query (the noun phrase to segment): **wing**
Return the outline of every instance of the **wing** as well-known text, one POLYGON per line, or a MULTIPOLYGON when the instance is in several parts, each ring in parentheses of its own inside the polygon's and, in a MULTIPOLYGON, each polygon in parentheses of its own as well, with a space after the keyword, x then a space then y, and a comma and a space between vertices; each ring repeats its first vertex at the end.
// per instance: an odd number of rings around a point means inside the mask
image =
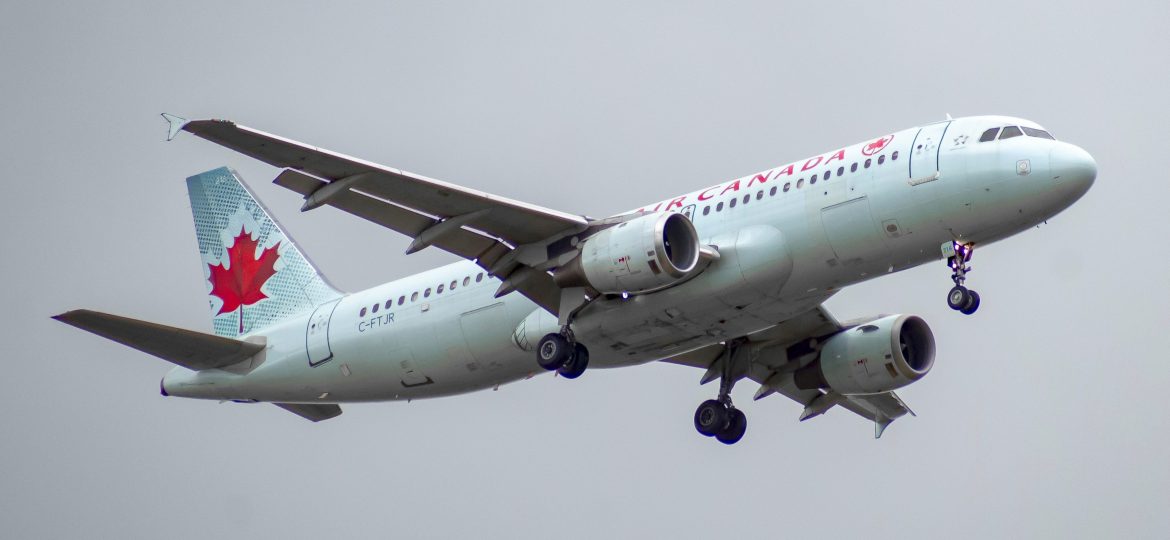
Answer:
POLYGON ((585 218, 470 189, 333 152, 222 120, 187 120, 164 114, 171 125, 170 137, 182 130, 285 170, 273 182, 305 196, 304 212, 327 204, 411 237, 413 241, 406 252, 411 253, 432 245, 477 263, 504 282, 498 294, 505 294, 515 289, 555 314, 559 303, 559 290, 541 264, 547 262, 548 244, 586 229, 590 222, 585 218))
MULTIPOLYGON (((869 319, 841 323, 821 305, 766 330, 747 336, 745 360, 739 363, 739 376, 748 378, 761 385, 754 398, 758 400, 776 393, 786 396, 804 407, 799 419, 803 421, 821 415, 837 405, 875 422, 875 437, 880 437, 885 428, 896 419, 912 412, 894 392, 866 395, 846 395, 814 389, 808 390, 797 388, 793 380, 793 372, 810 361, 815 353, 814 347, 805 345, 811 340, 821 341, 833 335, 863 323, 869 319)), ((718 362, 726 350, 722 345, 712 345, 662 361, 706 369, 701 384, 718 378, 720 371, 718 362)))

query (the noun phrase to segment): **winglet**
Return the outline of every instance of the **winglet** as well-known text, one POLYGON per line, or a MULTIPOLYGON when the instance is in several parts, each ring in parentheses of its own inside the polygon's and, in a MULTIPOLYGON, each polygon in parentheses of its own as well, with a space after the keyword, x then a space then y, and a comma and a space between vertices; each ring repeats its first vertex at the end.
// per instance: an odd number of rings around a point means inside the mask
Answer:
POLYGON ((894 421, 888 418, 883 417, 879 417, 875 419, 875 439, 880 439, 880 438, 888 425, 894 421))
POLYGON ((189 121, 188 119, 166 113, 162 113, 161 116, 169 123, 167 141, 172 140, 183 128, 189 121))

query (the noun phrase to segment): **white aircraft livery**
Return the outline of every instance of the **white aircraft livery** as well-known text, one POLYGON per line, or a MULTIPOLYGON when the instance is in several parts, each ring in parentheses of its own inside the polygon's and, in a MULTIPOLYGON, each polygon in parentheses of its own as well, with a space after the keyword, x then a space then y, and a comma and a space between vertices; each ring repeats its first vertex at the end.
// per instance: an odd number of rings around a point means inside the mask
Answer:
POLYGON ((315 422, 340 415, 340 403, 422 399, 484 390, 550 370, 573 380, 592 368, 613 368, 662 361, 703 369, 702 383, 719 380, 717 396, 698 405, 693 421, 698 432, 730 445, 742 439, 748 422, 729 397, 734 384, 748 378, 759 386, 755 400, 779 393, 803 406, 802 421, 838 406, 873 421, 878 438, 892 421, 912 411, 893 391, 925 377, 934 364, 936 344, 928 323, 915 315, 885 315, 840 322, 821 305, 844 286, 943 259, 954 283, 945 298, 952 309, 970 316, 980 307, 981 296, 966 286, 974 249, 1034 227, 1078 201, 1096 180, 1097 165, 1087 151, 1056 139, 1034 121, 1002 116, 965 117, 898 131, 603 219, 586 217, 508 199, 332 152, 221 120, 192 121, 166 114, 170 140, 183 130, 284 170, 273 181, 304 196, 303 212, 328 205, 411 237, 407 254, 435 246, 465 260, 352 294, 334 289, 230 168, 215 169, 187 179, 214 335, 88 310, 69 311, 53 318, 177 364, 160 382, 163 396, 270 403, 315 422))

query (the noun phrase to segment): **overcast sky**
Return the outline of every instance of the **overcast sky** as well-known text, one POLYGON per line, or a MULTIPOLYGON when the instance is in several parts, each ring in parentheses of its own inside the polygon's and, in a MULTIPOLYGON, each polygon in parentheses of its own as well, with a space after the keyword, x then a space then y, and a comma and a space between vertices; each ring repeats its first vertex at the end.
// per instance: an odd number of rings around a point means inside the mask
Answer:
POLYGON ((0 2, 0 151, 6 171, 0 203, 4 284, 0 434, 0 536, 15 538, 414 538, 781 537, 832 538, 1170 537, 1170 438, 1166 235, 1170 6, 1165 2, 993 2, 867 3, 840 8, 804 3, 586 2, 574 7, 552 2, 197 3, 0 2), (166 144, 163 111, 193 118, 221 118, 410 171, 565 211, 602 216, 950 115, 1007 114, 1030 118, 1095 155, 1101 172, 1088 196, 1047 225, 976 252, 970 283, 984 298, 979 314, 967 318, 945 307, 949 273, 939 262, 847 289, 828 304, 843 319, 881 313, 915 313, 929 321, 939 342, 934 372, 900 393, 919 417, 900 419, 876 442, 871 424, 842 410, 799 424, 800 407, 780 396, 751 403, 755 384, 744 382, 733 395, 749 417, 748 434, 733 448, 697 435, 690 422, 695 407, 717 391, 690 368, 660 364, 588 373, 576 382, 544 376, 478 394, 410 403, 349 405, 340 418, 314 425, 275 407, 161 398, 157 386, 169 364, 48 319, 81 306, 208 332, 210 322, 183 178, 224 164, 237 169, 327 275, 345 290, 358 290, 454 260, 436 249, 405 257, 406 238, 336 210, 299 213, 300 198, 270 183, 279 171, 189 135, 166 144))

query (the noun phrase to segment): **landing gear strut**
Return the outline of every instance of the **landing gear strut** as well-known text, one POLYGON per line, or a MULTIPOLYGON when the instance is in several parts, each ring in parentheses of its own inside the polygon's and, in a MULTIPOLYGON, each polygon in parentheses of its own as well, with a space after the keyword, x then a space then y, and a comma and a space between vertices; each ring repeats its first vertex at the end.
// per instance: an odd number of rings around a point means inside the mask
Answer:
POLYGON ((587 370, 589 359, 589 354, 587 348, 576 341, 570 328, 566 325, 562 328, 560 333, 551 333, 544 336, 537 347, 537 361, 542 368, 551 371, 556 370, 563 378, 574 379, 581 376, 587 370))
POLYGON ((972 315, 980 307, 980 297, 978 293, 965 287, 966 274, 973 269, 968 265, 973 255, 973 246, 969 244, 963 244, 957 241, 953 241, 948 244, 943 244, 942 249, 948 265, 952 271, 952 280, 955 284, 948 294, 947 301, 949 307, 966 315, 972 315))
POLYGON ((717 362, 721 363, 720 384, 720 390, 717 398, 705 401, 697 408, 694 418, 694 424, 697 431, 704 436, 713 437, 725 444, 731 445, 739 441, 745 435, 747 424, 746 416, 732 404, 730 393, 738 377, 733 373, 736 345, 728 343, 726 353, 717 362))

